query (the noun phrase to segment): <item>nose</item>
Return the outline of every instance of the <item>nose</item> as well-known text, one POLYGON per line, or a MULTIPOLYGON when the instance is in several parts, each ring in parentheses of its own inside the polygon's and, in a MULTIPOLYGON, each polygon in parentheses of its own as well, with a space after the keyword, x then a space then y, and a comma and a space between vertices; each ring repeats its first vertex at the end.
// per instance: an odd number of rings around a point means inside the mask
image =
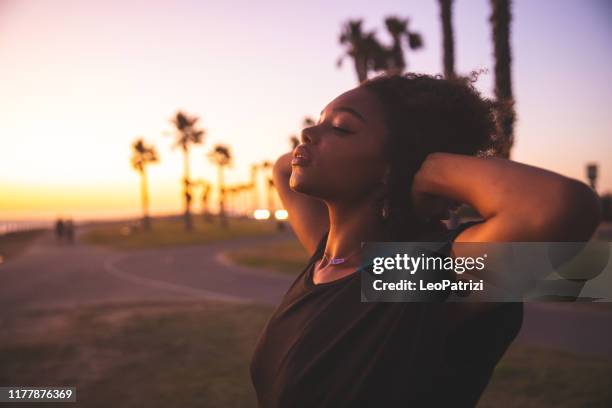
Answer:
POLYGON ((304 128, 300 131, 300 142, 306 144, 306 143, 310 144, 315 143, 316 139, 316 137, 313 126, 309 126, 304 128))

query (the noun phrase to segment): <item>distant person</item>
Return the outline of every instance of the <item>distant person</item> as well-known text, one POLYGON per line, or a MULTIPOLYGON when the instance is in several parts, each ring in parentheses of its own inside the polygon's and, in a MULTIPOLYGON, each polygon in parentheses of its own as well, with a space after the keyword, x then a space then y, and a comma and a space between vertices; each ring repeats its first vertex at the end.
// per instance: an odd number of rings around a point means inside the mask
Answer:
POLYGON ((58 218, 55 223, 55 233, 56 239, 61 241, 63 239, 64 231, 64 221, 60 218, 58 218))
POLYGON ((281 156, 274 165, 274 181, 293 230, 311 258, 290 287, 262 330, 249 367, 260 407, 475 407, 497 364, 523 325, 523 302, 361 302, 361 272, 369 273, 368 266, 361 268, 361 241, 447 242, 456 257, 465 252, 453 242, 589 241, 599 221, 597 197, 586 184, 549 171, 500 158, 476 157, 493 146, 495 129, 492 107, 466 79, 442 79, 426 75, 379 75, 333 99, 324 109, 318 122, 301 130, 300 144, 291 152, 281 156), (475 208, 484 219, 466 222, 449 231, 442 221, 459 202, 475 208))

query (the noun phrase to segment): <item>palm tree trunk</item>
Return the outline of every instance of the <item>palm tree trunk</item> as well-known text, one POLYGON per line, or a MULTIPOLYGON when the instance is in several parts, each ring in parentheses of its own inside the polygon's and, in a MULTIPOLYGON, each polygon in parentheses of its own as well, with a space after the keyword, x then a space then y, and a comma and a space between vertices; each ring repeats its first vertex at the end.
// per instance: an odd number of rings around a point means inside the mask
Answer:
POLYGON ((455 78, 454 59, 454 39, 452 23, 452 6, 453 0, 439 0, 441 10, 440 15, 442 23, 443 33, 443 62, 445 78, 455 78))
POLYGON ((219 212, 221 224, 223 227, 227 227, 227 223, 225 211, 225 193, 224 176, 223 165, 218 164, 218 172, 219 194, 219 212))
POLYGON ((255 164, 251 169, 251 178, 252 200, 252 213, 259 208, 259 196, 257 180, 257 176, 258 166, 257 168, 255 164))
POLYGON ((231 216, 234 212, 234 194, 233 189, 229 188, 226 192, 225 197, 225 214, 231 216))
POLYGON ((150 230, 149 206, 148 183, 147 177, 146 170, 143 165, 141 172, 141 190, 142 212, 142 216, 143 226, 144 230, 150 230))
MULTIPOLYGON (((442 24, 443 44, 443 59, 444 77, 448 79, 456 78, 454 63, 454 36, 452 24, 452 12, 453 0, 439 0, 440 8, 440 16, 442 24)), ((449 218, 446 226, 451 229, 455 228, 459 223, 459 215, 455 212, 450 212, 449 218)))
POLYGON ((513 133, 515 120, 514 101, 512 92, 511 71, 510 24, 511 20, 510 5, 510 0, 491 0, 492 10, 490 21, 492 23, 494 48, 495 66, 495 94, 498 106, 497 111, 497 134, 499 146, 498 151, 499 156, 505 158, 510 158, 510 150, 514 143, 514 137, 513 133))
POLYGON ((367 80, 367 67, 365 58, 362 56, 355 56, 354 58, 354 62, 356 71, 358 78, 359 83, 361 83, 367 80))
POLYGON ((243 216, 248 217, 249 213, 250 203, 249 204, 250 197, 249 193, 248 188, 246 185, 243 192, 243 216))
POLYGON ((405 68, 405 63, 402 46, 401 45, 401 38, 399 34, 392 34, 393 40, 393 45, 389 54, 388 59, 388 67, 387 72, 390 74, 402 74, 405 68))
POLYGON ((209 182, 205 182, 202 187, 203 191, 202 192, 202 198, 201 202, 202 208, 202 216, 203 220, 207 222, 211 222, 211 218, 209 210, 210 187, 208 183, 209 182))
POLYGON ((189 179, 190 177, 190 169, 189 150, 186 148, 183 149, 184 163, 184 174, 183 172, 184 178, 189 179))
POLYGON ((183 148, 184 164, 183 187, 184 209, 184 224, 187 231, 192 231, 192 223, 190 207, 192 197, 191 193, 189 157, 189 152, 187 148, 183 148))

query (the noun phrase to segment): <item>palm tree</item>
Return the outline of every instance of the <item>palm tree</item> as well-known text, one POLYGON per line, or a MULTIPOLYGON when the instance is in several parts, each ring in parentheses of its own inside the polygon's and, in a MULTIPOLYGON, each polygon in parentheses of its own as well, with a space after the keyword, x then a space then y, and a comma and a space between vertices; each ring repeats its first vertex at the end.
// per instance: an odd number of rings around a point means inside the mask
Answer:
POLYGON ((254 196, 253 192, 254 188, 254 184, 250 181, 246 183, 245 188, 245 216, 248 218, 251 213, 252 215, 252 210, 256 205, 253 201, 254 196))
POLYGON ((407 44, 409 48, 415 50, 423 47, 423 41, 420 34, 409 30, 408 27, 409 19, 401 19, 395 16, 390 16, 385 19, 385 23, 387 30, 393 39, 393 43, 390 49, 386 51, 387 57, 385 60, 385 66, 381 68, 391 74, 396 73, 400 74, 405 70, 406 66, 402 44, 402 38, 407 37, 407 44))
POLYGON ((189 116, 188 114, 178 111, 172 121, 176 129, 176 138, 174 147, 182 148, 184 160, 183 185, 184 209, 184 215, 185 229, 189 231, 192 230, 191 208, 190 210, 192 196, 191 189, 192 184, 190 178, 189 151, 191 145, 202 144, 205 133, 205 130, 197 127, 199 119, 197 116, 189 116))
POLYGON ((305 116, 302 122, 302 126, 305 127, 307 127, 314 126, 316 122, 315 121, 312 117, 308 116, 305 116))
POLYGON ((209 210, 209 201, 211 189, 210 183, 206 181, 202 181, 201 184, 202 188, 201 197, 202 212, 203 218, 207 223, 212 221, 209 210))
POLYGON ((453 0, 439 0, 440 8, 440 17, 442 22, 443 40, 443 58, 444 74, 445 78, 455 78, 454 59, 454 37, 452 23, 452 10, 453 0))
POLYGON ((344 55, 352 57, 359 83, 364 82, 368 76, 368 70, 373 66, 377 52, 381 47, 376 39, 374 32, 364 33, 362 29, 362 20, 350 20, 343 25, 339 40, 340 44, 347 47, 346 53, 338 59, 337 66, 341 67, 344 55))
MULTIPOLYGON (((362 20, 351 20, 344 24, 339 40, 341 45, 345 45, 347 49, 345 55, 353 59, 359 83, 367 80, 369 71, 386 71, 390 73, 402 73, 406 66, 403 52, 402 39, 406 37, 408 48, 415 50, 423 47, 423 39, 419 33, 413 32, 408 29, 408 19, 402 19, 392 16, 385 19, 386 27, 393 39, 393 45, 388 48, 382 45, 377 39, 374 31, 365 33, 362 29, 362 20)), ((341 66, 344 55, 337 61, 337 67, 341 66)))
POLYGON ((232 187, 231 194, 231 214, 235 216, 240 212, 241 203, 240 202, 240 193, 241 193, 239 184, 232 187))
POLYGON ((270 219, 273 219, 274 215, 275 202, 274 198, 275 187, 274 182, 272 176, 267 177, 267 186, 268 190, 267 194, 268 198, 268 206, 270 215, 270 219))
POLYGON ((232 199, 233 191, 233 187, 227 185, 222 189, 223 193, 223 209, 224 215, 226 218, 228 214, 232 215, 233 211, 233 204, 232 199))
POLYGON ((273 190, 274 186, 273 179, 271 175, 269 175, 269 170, 271 170, 273 166, 270 161, 265 161, 261 163, 261 167, 264 171, 264 178, 265 182, 267 203, 268 210, 272 215, 273 207, 273 190))
POLYGON ((148 183, 146 169, 146 165, 150 163, 158 162, 158 156, 156 150, 153 146, 147 146, 142 137, 133 142, 132 147, 131 166, 140 173, 141 179, 141 191, 142 213, 142 223, 145 230, 150 230, 149 204, 148 183))
POLYGON ((250 172, 251 178, 249 184, 253 195, 252 200, 253 205, 252 208, 253 211, 259 209, 259 204, 258 179, 258 173, 260 166, 256 163, 251 165, 251 174, 250 172))
POLYGON ((497 154, 501 157, 506 158, 510 158, 510 151, 514 143, 513 129, 515 120, 514 101, 512 92, 511 71, 510 22, 511 24, 510 0, 490 0, 492 7, 492 13, 490 17, 490 21, 492 25, 494 47, 495 67, 495 92, 497 108, 497 125, 498 149, 497 154))
MULTIPOLYGON (((444 77, 448 79, 456 78, 456 75, 454 65, 454 37, 452 23, 452 12, 453 0, 439 0, 440 8, 440 16, 442 23, 443 45, 443 57, 444 77)), ((460 220, 456 211, 451 211, 449 215, 447 226, 452 229, 456 227, 460 220)))
POLYGON ((242 209, 243 209, 242 214, 243 216, 247 217, 249 212, 250 204, 250 196, 251 198, 250 191, 251 187, 250 183, 244 183, 242 186, 242 204, 243 202, 242 209))
POLYGON ((208 155, 209 159, 217 166, 218 170, 219 198, 219 213, 222 225, 226 228, 227 224, 225 210, 225 193, 226 191, 224 179, 224 168, 230 165, 232 161, 232 155, 229 147, 218 143, 208 155))

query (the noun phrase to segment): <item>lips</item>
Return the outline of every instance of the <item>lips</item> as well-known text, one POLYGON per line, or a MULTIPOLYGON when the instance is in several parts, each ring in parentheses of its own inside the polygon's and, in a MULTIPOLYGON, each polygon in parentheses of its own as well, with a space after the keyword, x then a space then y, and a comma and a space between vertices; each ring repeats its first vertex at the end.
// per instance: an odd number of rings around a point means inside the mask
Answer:
POLYGON ((293 152, 293 158, 291 164, 297 166, 306 166, 311 163, 312 157, 308 150, 302 145, 298 145, 293 152))

